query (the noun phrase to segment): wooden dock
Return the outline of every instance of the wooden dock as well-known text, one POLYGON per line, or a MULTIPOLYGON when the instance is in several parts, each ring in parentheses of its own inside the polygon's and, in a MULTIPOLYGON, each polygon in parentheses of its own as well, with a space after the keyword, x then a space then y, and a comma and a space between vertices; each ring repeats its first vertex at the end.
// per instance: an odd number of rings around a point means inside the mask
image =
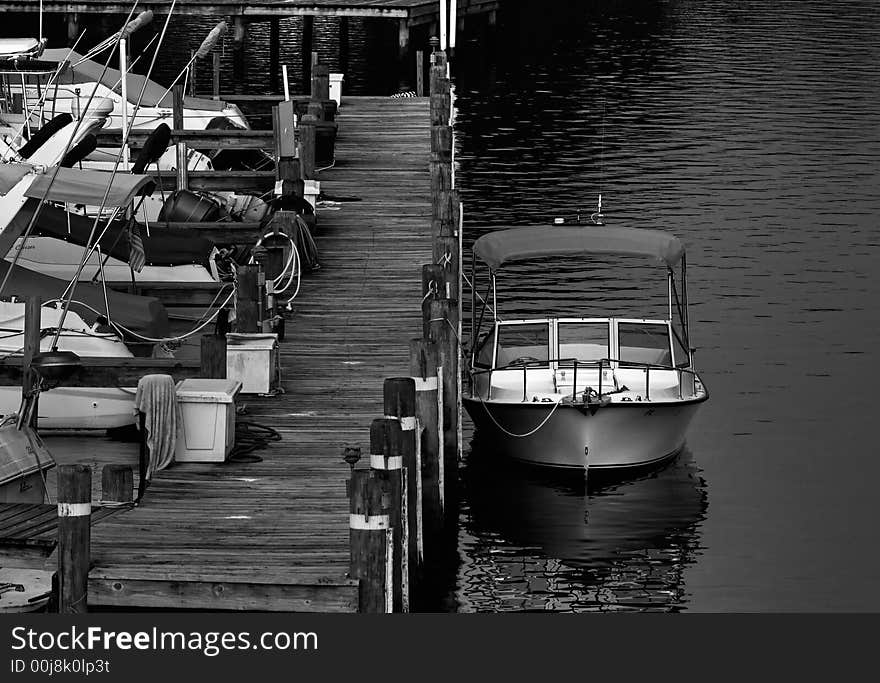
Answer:
MULTIPOLYGON (((248 412, 239 418, 274 427, 283 439, 258 452, 263 462, 215 465, 179 464, 156 474, 140 505, 102 520, 92 528, 88 607, 232 609, 303 611, 357 611, 359 583, 349 577, 349 501, 345 489, 350 467, 341 459, 344 446, 358 446, 368 455, 371 419, 383 416, 382 380, 390 374, 408 375, 408 340, 421 334, 421 263, 431 261, 430 127, 428 99, 347 98, 339 114, 340 129, 335 166, 321 174, 322 192, 346 200, 319 207, 320 269, 306 276, 286 322, 286 340, 281 344, 284 394, 271 398, 243 398, 248 412)), ((103 439, 59 436, 46 441, 59 462, 136 463, 136 446, 103 439)))

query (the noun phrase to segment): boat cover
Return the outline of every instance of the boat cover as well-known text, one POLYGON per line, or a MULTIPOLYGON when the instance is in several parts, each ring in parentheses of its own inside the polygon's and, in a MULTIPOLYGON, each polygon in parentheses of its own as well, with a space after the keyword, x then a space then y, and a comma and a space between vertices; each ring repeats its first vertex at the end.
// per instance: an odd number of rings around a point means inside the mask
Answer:
POLYGON ((675 266, 681 259, 684 253, 683 243, 676 237, 660 230, 599 226, 568 226, 564 227, 544 226, 514 228, 492 232, 477 239, 473 247, 474 254, 494 271, 507 263, 551 256, 588 256, 598 254, 629 255, 650 257, 669 267, 675 266))
MULTIPOLYGON (((43 59, 59 61, 69 60, 72 66, 58 81, 62 84, 99 82, 118 94, 121 94, 121 71, 108 67, 105 72, 103 65, 84 57, 76 52, 61 48, 62 49, 46 49, 42 55, 43 59)), ((159 84, 140 75, 128 73, 128 97, 132 104, 136 102, 145 81, 146 85, 141 102, 142 106, 171 108, 173 99, 171 92, 159 84)), ((188 96, 184 96, 184 108, 214 111, 223 111, 227 105, 223 101, 188 96)))
MULTIPOLYGON (((94 206, 101 206, 111 174, 105 171, 87 170, 72 168, 60 168, 52 183, 54 167, 46 170, 44 174, 38 175, 25 192, 25 196, 49 201, 94 206)), ((105 207, 124 207, 131 203, 134 197, 143 194, 152 194, 156 182, 149 176, 121 173, 117 173, 112 181, 111 190, 104 203, 105 207)))
MULTIPOLYGON (((210 268, 210 258, 215 246, 211 240, 199 236, 192 231, 152 225, 148 231, 144 225, 139 225, 147 266, 174 266, 195 264, 210 268)), ((70 213, 59 207, 44 204, 31 234, 61 239, 84 248, 87 244, 94 224, 94 218, 70 213)), ((99 242, 103 254, 127 262, 130 254, 125 220, 114 220, 99 242)), ((28 200, 10 224, 20 227, 22 234, 29 224, 38 203, 36 200, 28 200)), ((101 220, 98 227, 99 232, 104 228, 106 221, 101 220)))
POLYGON ((12 163, 6 164, 0 164, 0 195, 5 196, 11 189, 17 185, 19 181, 34 168, 28 164, 12 163))
MULTIPOLYGON (((115 322, 141 335, 156 338, 166 336, 169 331, 167 311, 162 303, 156 298, 128 294, 107 289, 110 312, 110 318, 115 322)), ((42 274, 19 266, 15 266, 4 291, 10 295, 22 296, 37 295, 45 302, 60 298, 68 285, 67 281, 42 274)), ((75 300, 84 303, 106 315, 108 309, 105 305, 103 288, 99 285, 81 282, 76 286, 75 300)), ((80 303, 73 303, 70 308, 77 313, 90 325, 96 321, 97 314, 80 303)), ((8 262, 0 261, 0 280, 12 266, 8 262)))

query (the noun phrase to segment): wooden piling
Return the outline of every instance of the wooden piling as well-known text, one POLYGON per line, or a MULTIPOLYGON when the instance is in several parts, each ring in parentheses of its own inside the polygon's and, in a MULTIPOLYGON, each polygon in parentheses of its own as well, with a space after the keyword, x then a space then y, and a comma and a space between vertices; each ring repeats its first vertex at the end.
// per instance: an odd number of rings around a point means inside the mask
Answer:
POLYGON ((460 248, 458 236, 444 236, 436 235, 433 240, 433 254, 435 264, 443 269, 444 273, 437 281, 443 283, 444 287, 438 298, 446 298, 460 300, 460 248))
POLYGON ((370 465, 378 477, 384 481, 389 498, 388 510, 394 560, 392 570, 393 612, 408 612, 410 600, 409 592, 408 519, 404 512, 406 508, 403 460, 399 450, 399 445, 402 441, 400 422, 389 418, 378 418, 372 421, 370 432, 370 465))
POLYGON ((200 351, 200 375, 204 378, 218 378, 222 379, 226 377, 226 360, 227 344, 225 335, 203 335, 200 340, 201 344, 200 351))
POLYGON ((426 338, 437 345, 438 353, 437 365, 442 369, 444 456, 446 498, 450 498, 449 493, 455 482, 455 473, 457 469, 459 421, 458 403, 459 379, 459 351, 457 326, 454 321, 457 313, 458 302, 450 299, 436 299, 429 302, 426 338))
POLYGON ((72 465, 61 465, 58 469, 58 486, 57 490, 58 510, 58 566, 60 599, 59 604, 59 611, 64 614, 87 613, 88 574, 90 563, 91 493, 91 468, 83 463, 72 465))
POLYGON ((304 179, 315 179, 316 124, 317 120, 315 115, 307 114, 301 118, 299 128, 299 148, 300 170, 304 179))
POLYGON ((424 52, 421 50, 416 50, 416 95, 420 97, 424 96, 424 52))
POLYGON ((296 135, 295 116, 295 103, 291 101, 284 101, 272 108, 273 134, 276 160, 276 180, 281 181, 280 196, 291 195, 302 197, 304 193, 304 188, 300 160, 298 156, 296 135))
POLYGON ((313 17, 309 15, 305 15, 302 19, 301 48, 301 52, 303 69, 303 91, 308 91, 311 79, 312 52, 313 38, 313 31, 314 21, 313 17))
MULTIPOLYGON (((187 143, 179 140, 176 144, 176 156, 177 190, 188 189, 188 164, 187 143)), ((177 83, 172 87, 173 98, 172 102, 173 106, 172 117, 173 115, 173 130, 183 130, 185 127, 184 116, 184 91, 182 83, 177 83)))
POLYGON ((131 503, 133 500, 133 471, 131 466, 118 464, 105 464, 102 469, 102 503, 131 503))
POLYGON ((386 378, 383 388, 384 415, 397 421, 400 427, 397 448, 405 470, 405 491, 407 515, 409 572, 411 590, 415 589, 417 582, 417 570, 423 554, 423 542, 421 516, 422 496, 420 451, 415 413, 416 397, 415 383, 411 377, 386 378))
POLYGON ((359 580, 359 608, 361 612, 374 613, 390 612, 393 607, 393 592, 390 585, 393 574, 389 565, 394 566, 393 537, 390 526, 390 519, 382 500, 383 496, 382 480, 374 470, 353 470, 350 485, 350 577, 359 580))
MULTIPOLYGON (((23 349, 22 395, 24 396, 33 390, 38 380, 38 376, 31 366, 33 357, 40 349, 41 325, 41 300, 39 296, 28 296, 25 300, 25 311, 23 349)), ((38 424, 38 414, 39 410, 38 397, 35 397, 31 421, 31 425, 36 428, 38 424)))
POLYGON ((260 308, 259 265, 240 265, 237 270, 237 280, 235 301, 236 305, 236 317, 234 325, 235 331, 239 333, 259 332, 260 328, 260 308))
POLYGON ((312 70, 311 85, 311 99, 321 102, 330 99, 329 90, 329 66, 321 64, 316 64, 312 70))
POLYGON ((221 61, 220 51, 215 50, 212 55, 212 99, 216 100, 220 100, 220 83, 221 61))
POLYGON ((438 376, 437 367, 438 349, 436 344, 422 338, 411 339, 409 346, 410 370, 416 389, 416 413, 421 460, 422 492, 422 517, 425 558, 436 557, 437 540, 443 527, 444 485, 443 481, 445 472, 442 451, 441 427, 438 396, 438 376))
POLYGON ((269 82, 270 92, 277 92, 281 89, 280 82, 280 20, 272 17, 269 21, 269 82))

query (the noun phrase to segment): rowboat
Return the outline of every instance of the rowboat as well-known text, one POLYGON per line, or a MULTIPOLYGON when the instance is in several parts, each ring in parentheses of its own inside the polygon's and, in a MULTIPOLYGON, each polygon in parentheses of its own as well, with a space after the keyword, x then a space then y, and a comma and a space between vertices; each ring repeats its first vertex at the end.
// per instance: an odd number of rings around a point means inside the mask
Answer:
MULTIPOLYGON (((684 445, 687 427, 709 394, 694 367, 688 322, 685 248, 677 237, 660 230, 599 226, 550 226, 503 229, 480 237, 473 245, 472 308, 479 322, 472 326, 468 387, 462 399, 479 435, 493 444, 495 452, 526 463, 560 468, 591 469, 631 468, 656 464, 678 453, 684 445), (665 319, 622 317, 555 317, 551 315, 525 319, 501 319, 497 313, 496 273, 509 264, 547 257, 585 258, 631 256, 653 259, 667 269, 668 315, 665 319), (476 266, 478 260, 488 266, 494 321, 487 333, 481 334, 482 313, 477 313, 476 266)), ((484 299, 483 314, 490 305, 484 299)))

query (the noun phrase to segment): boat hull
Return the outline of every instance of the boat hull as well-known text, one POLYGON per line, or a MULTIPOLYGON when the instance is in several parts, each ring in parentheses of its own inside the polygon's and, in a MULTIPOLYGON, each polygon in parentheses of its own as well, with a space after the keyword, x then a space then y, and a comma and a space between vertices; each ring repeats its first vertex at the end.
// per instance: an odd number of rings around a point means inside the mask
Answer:
POLYGON ((463 403, 475 426, 479 437, 487 439, 493 451, 524 463, 561 468, 626 468, 648 466, 675 455, 684 445, 687 428, 706 396, 687 401, 665 402, 634 402, 612 403, 592 410, 570 404, 488 401, 465 396, 463 403))
MULTIPOLYGON (((127 391, 117 388, 109 387, 103 388, 59 387, 40 393, 38 408, 38 424, 40 429, 109 429, 129 425, 135 423, 134 402, 134 387, 127 391)), ((0 390, 0 414, 9 415, 18 411, 21 400, 21 388, 12 386, 2 386, 0 390)))

